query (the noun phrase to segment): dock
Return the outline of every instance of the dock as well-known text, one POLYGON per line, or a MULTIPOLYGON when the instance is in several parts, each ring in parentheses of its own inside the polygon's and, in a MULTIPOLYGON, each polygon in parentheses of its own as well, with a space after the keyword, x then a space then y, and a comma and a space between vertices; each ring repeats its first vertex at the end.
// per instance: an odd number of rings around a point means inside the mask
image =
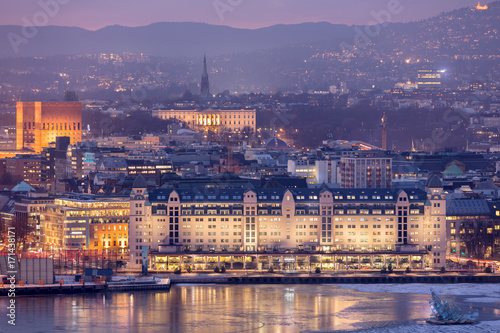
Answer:
POLYGON ((57 294, 79 294, 88 293, 111 292, 134 291, 138 291, 159 290, 168 291, 171 285, 169 278, 163 278, 161 279, 157 279, 142 281, 99 282, 72 283, 68 284, 24 285, 15 284, 15 289, 11 289, 10 284, 4 284, 4 286, 0 288, 0 297, 7 296, 12 292, 17 296, 31 296, 57 294))

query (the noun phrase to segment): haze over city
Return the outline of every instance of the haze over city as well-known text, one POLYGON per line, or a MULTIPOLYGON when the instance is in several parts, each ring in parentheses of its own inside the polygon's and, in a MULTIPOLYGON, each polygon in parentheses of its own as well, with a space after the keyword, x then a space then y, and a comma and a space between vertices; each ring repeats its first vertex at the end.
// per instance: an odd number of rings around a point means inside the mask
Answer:
MULTIPOLYGON (((109 0, 105 1, 89 0, 84 2, 78 1, 61 1, 57 15, 50 19, 49 25, 78 27, 95 30, 111 25, 136 26, 144 26, 159 22, 197 22, 253 29, 279 24, 293 24, 309 22, 327 22, 336 24, 359 25, 369 24, 373 19, 370 13, 379 11, 391 5, 402 9, 396 16, 392 22, 408 22, 431 17, 443 12, 478 4, 473 0, 442 0, 438 1, 424 0, 419 1, 405 0, 388 1, 384 0, 355 0, 351 1, 335 0, 319 0, 315 1, 291 0, 237 0, 233 1, 217 0, 212 1, 200 0, 174 1, 148 0, 143 1, 123 0, 109 0)), ((26 16, 29 20, 33 14, 40 10, 40 4, 35 1, 10 1, 3 4, 4 9, 0 15, 0 21, 4 25, 22 25, 26 23, 22 18, 26 16)))
POLYGON ((500 332, 499 294, 500 234, 500 1, 483 2, 460 0, 380 0, 326 1, 271 0, 99 1, 41 0, 4 3, 0 17, 0 308, 7 332, 331 332, 500 332))

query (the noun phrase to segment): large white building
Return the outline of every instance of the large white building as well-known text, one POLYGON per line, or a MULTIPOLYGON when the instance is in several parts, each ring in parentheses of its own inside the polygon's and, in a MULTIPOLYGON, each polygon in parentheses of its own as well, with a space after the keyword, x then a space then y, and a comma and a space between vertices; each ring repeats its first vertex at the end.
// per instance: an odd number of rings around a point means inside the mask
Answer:
POLYGON ((256 109, 242 109, 238 110, 220 109, 188 110, 178 110, 173 109, 169 110, 153 110, 151 114, 155 117, 166 120, 172 119, 185 124, 190 128, 197 130, 210 130, 216 132, 225 130, 236 133, 241 132, 246 128, 248 128, 254 133, 256 133, 256 109))
POLYGON ((148 191, 141 176, 135 181, 130 200, 130 268, 140 268, 142 247, 146 246, 151 253, 158 252, 163 245, 181 249, 186 253, 242 253, 247 254, 294 251, 307 251, 311 253, 341 253, 358 256, 364 253, 394 254, 399 251, 412 253, 422 258, 419 267, 440 267, 445 265, 446 239, 446 203, 442 188, 428 188, 427 192, 421 190, 381 189, 271 189, 176 189, 169 187, 148 191))

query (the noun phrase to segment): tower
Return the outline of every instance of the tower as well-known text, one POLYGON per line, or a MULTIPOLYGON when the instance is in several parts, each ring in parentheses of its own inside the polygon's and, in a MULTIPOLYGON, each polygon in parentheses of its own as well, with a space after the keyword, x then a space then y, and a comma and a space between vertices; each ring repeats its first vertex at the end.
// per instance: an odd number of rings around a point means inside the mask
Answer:
POLYGON ((70 138, 70 143, 75 146, 81 141, 82 135, 82 103, 77 101, 53 102, 22 102, 17 102, 16 119, 16 150, 30 149, 39 154, 44 147, 48 147, 51 142, 55 142, 57 137, 66 136, 70 138))
POLYGON ((385 114, 385 112, 381 120, 382 132, 382 148, 383 150, 387 150, 387 127, 386 129, 387 122, 387 118, 385 114))
POLYGON ((150 222, 147 218, 150 213, 151 206, 149 203, 149 194, 147 190, 147 183, 145 179, 141 174, 134 180, 130 194, 130 206, 129 229, 130 268, 147 268, 147 254, 150 249, 152 240, 150 237, 153 234, 150 222), (147 236, 149 237, 137 237, 139 236, 147 236), (147 249, 143 250, 144 245, 147 249), (140 234, 137 230, 141 230, 140 234))
POLYGON ((208 76, 206 59, 206 55, 204 55, 203 74, 202 72, 201 83, 201 90, 200 97, 205 98, 207 98, 211 96, 209 88, 209 80, 208 76))

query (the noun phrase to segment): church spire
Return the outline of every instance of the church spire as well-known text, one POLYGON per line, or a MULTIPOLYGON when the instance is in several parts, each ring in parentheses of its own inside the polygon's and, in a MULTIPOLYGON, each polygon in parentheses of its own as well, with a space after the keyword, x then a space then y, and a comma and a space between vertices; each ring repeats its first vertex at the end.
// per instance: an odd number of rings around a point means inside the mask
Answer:
POLYGON ((207 67, 206 58, 206 54, 204 54, 204 63, 203 72, 203 76, 208 76, 207 67))
POLYGON ((203 71, 201 79, 201 92, 200 97, 205 98, 211 97, 210 91, 209 88, 209 81, 207 67, 206 58, 206 54, 204 54, 203 71))

